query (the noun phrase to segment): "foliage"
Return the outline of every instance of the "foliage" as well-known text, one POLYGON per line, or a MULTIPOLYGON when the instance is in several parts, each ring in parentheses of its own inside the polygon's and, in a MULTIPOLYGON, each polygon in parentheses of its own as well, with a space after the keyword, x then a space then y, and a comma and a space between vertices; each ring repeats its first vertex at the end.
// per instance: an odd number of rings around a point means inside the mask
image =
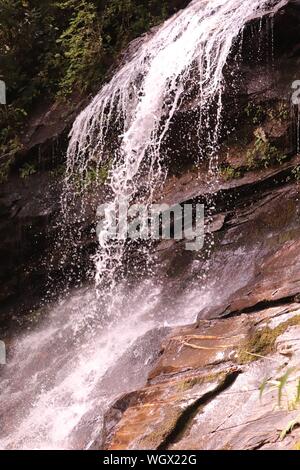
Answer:
POLYGON ((292 170, 292 174, 294 178, 297 182, 300 182, 300 167, 299 165, 297 166, 292 170))
POLYGON ((78 1, 69 0, 58 5, 61 10, 70 10, 70 20, 67 28, 56 41, 61 47, 64 58, 64 73, 59 83, 59 93, 70 94, 75 84, 82 89, 86 89, 90 82, 101 61, 102 53, 102 44, 101 29, 95 5, 84 0, 78 1))
POLYGON ((283 122, 288 120, 290 116, 290 109, 285 101, 277 101, 276 104, 265 106, 264 108, 261 104, 257 104, 253 102, 249 102, 244 110, 247 118, 249 119, 253 125, 261 125, 267 118, 274 121, 283 122))
POLYGON ((83 182, 84 188, 89 187, 95 184, 99 183, 103 184, 107 181, 109 174, 111 163, 112 162, 107 162, 109 163, 104 164, 99 168, 89 168, 86 173, 83 182))
POLYGON ((288 389, 288 385, 290 380, 294 381, 294 378, 291 376, 296 372, 295 368, 290 368, 280 377, 276 380, 272 380, 266 379, 263 383, 260 388, 260 397, 261 399, 265 390, 271 388, 277 389, 278 395, 278 408, 287 405, 289 410, 293 410, 297 409, 297 408, 300 403, 300 379, 297 379, 297 387, 293 396, 291 397, 288 389), (287 398, 285 405, 283 403, 283 397, 285 393, 287 398))
POLYGON ((287 156, 283 155, 278 148, 271 144, 266 135, 263 129, 260 127, 255 130, 255 140, 253 146, 247 153, 247 164, 250 169, 255 168, 267 168, 273 164, 277 163, 282 164, 284 160, 286 160, 287 156))
POLYGON ((246 364, 258 360, 259 358, 267 356, 273 352, 275 348, 277 338, 283 334, 289 327, 296 326, 300 325, 300 316, 297 315, 292 318, 282 323, 273 329, 268 326, 261 329, 255 330, 245 342, 242 346, 238 354, 238 360, 240 364, 246 364))
POLYGON ((292 432, 296 427, 300 426, 300 416, 290 422, 287 426, 282 432, 279 439, 284 440, 286 436, 292 432))
POLYGON ((262 106, 258 105, 254 105, 256 104, 250 102, 245 109, 245 113, 248 118, 250 118, 251 122, 255 125, 260 124, 262 123, 266 116, 266 114, 262 106))
MULTIPOLYGON (((295 411, 299 409, 300 401, 300 379, 294 376, 298 371, 294 368, 290 368, 280 377, 276 380, 272 380, 266 379, 262 384, 260 388, 260 398, 262 398, 264 392, 268 389, 277 389, 278 395, 278 407, 287 411, 295 411), (297 387, 292 391, 289 385, 290 382, 294 383, 296 379, 297 387)), ((288 423, 288 424, 282 431, 280 435, 280 439, 284 440, 286 436, 292 432, 296 427, 300 426, 300 415, 294 419, 288 423)))
POLYGON ((221 168, 221 176, 227 181, 240 178, 242 176, 241 172, 234 168, 230 166, 226 166, 226 167, 221 168))
POLYGON ((11 164, 11 162, 10 157, 3 162, 1 162, 0 167, 0 183, 3 183, 7 181, 8 176, 11 164))
POLYGON ((290 116, 290 109, 285 102, 281 102, 279 101, 276 106, 272 108, 272 107, 267 110, 267 114, 270 119, 276 121, 283 122, 288 120, 290 116))
POLYGON ((37 101, 69 97, 74 90, 80 93, 98 89, 108 69, 116 59, 121 50, 128 42, 168 16, 174 11, 174 3, 164 0, 42 0, 0 0, 0 79, 6 81, 8 106, 0 106, 0 154, 16 152, 17 148, 14 144, 17 136, 21 136, 27 116, 32 110, 37 101))
POLYGON ((101 185, 105 184, 108 178, 111 167, 111 159, 109 161, 103 164, 99 167, 96 166, 90 167, 83 173, 75 173, 72 177, 72 182, 74 189, 79 193, 88 189, 95 187, 100 184, 101 185))
POLYGON ((29 163, 25 163, 20 170, 20 177, 23 179, 25 179, 32 175, 36 173, 37 171, 34 165, 29 163))

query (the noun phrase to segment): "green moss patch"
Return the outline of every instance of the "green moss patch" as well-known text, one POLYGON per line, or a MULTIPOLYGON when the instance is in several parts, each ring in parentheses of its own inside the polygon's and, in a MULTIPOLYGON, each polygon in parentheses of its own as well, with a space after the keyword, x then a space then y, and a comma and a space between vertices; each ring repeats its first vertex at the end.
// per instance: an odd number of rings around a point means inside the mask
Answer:
POLYGON ((205 384, 217 381, 221 381, 220 382, 224 381, 226 377, 226 373, 223 371, 219 372, 213 372, 209 374, 202 376, 192 377, 178 383, 178 391, 181 392, 185 392, 190 390, 196 386, 205 384))
POLYGON ((164 443, 167 438, 174 430, 177 424, 179 419, 183 412, 183 410, 177 410, 171 410, 169 414, 163 422, 160 422, 158 426, 151 432, 146 436, 142 438, 139 444, 139 448, 152 449, 157 449, 164 443))
POLYGON ((242 346, 238 353, 238 362, 241 364, 245 364, 259 360, 260 356, 267 356, 274 352, 275 348, 276 340, 282 335, 286 332, 289 327, 300 326, 300 316, 298 315, 282 323, 273 329, 267 326, 262 329, 254 331, 242 346))

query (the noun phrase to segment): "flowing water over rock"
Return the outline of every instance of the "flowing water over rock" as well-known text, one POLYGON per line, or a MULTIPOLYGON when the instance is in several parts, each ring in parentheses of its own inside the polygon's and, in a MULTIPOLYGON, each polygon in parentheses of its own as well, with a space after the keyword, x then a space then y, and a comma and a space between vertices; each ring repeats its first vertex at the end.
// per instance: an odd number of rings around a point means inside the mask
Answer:
MULTIPOLYGON (((165 170, 163 163, 163 145, 175 113, 180 109, 181 105, 192 97, 198 112, 198 121, 191 132, 199 134, 199 156, 209 158, 212 184, 216 182, 217 157, 220 122, 222 115, 222 95, 224 84, 224 67, 234 44, 247 23, 257 17, 276 11, 286 1, 254 0, 248 2, 237 0, 193 0, 188 7, 169 20, 139 46, 132 55, 75 121, 71 135, 67 159, 66 191, 72 195, 72 179, 78 172, 84 180, 92 167, 96 165, 96 175, 104 164, 110 166, 108 185, 115 206, 131 203, 136 196, 145 203, 151 203, 158 184, 164 182, 165 170), (200 142, 200 135, 203 131, 206 136, 206 145, 200 142)), ((99 235, 100 248, 96 260, 96 279, 99 284, 104 277, 114 281, 117 267, 121 265, 125 242, 120 243, 112 253, 111 241, 106 238, 110 228, 109 221, 99 235), (113 255, 114 263, 109 262, 113 255)))
MULTIPOLYGON (((75 291, 56 305, 45 308, 44 319, 33 331, 24 334, 11 344, 8 364, 3 371, 0 387, 1 448, 88 448, 100 437, 103 416, 108 406, 117 396, 139 386, 144 382, 155 357, 152 351, 158 351, 160 342, 168 327, 193 322, 198 312, 201 294, 201 309, 210 303, 210 294, 205 298, 200 286, 191 285, 182 293, 175 282, 176 296, 172 291, 173 302, 167 302, 163 294, 165 287, 163 277, 141 282, 139 286, 128 287, 126 280, 114 283, 113 300, 101 299, 101 283, 104 278, 114 282, 117 267, 122 263, 125 244, 121 243, 116 249, 114 266, 110 264, 111 248, 105 236, 106 227, 100 237, 100 246, 96 261, 98 296, 93 286, 75 291)), ((204 151, 208 153, 213 182, 222 110, 222 95, 224 84, 223 70, 234 43, 249 20, 277 11, 286 1, 254 0, 196 0, 145 38, 110 81, 76 120, 71 136, 64 202, 66 210, 72 196, 73 184, 78 174, 83 181, 92 168, 97 173, 105 164, 110 168, 106 190, 116 205, 126 201, 130 204, 136 197, 150 205, 157 187, 165 180, 166 172, 163 164, 164 144, 173 116, 192 95, 198 111, 199 119, 192 132, 207 130, 208 138, 204 151), (217 112, 213 112, 213 124, 207 112, 217 104, 217 112)), ((200 157, 204 149, 199 147, 200 157)))
POLYGON ((198 297, 189 294, 190 304, 183 317, 181 305, 187 302, 186 298, 179 299, 171 307, 164 305, 161 299, 161 285, 154 286, 152 281, 145 281, 131 292, 127 286, 119 286, 119 299, 115 299, 115 310, 110 312, 115 315, 110 321, 104 320, 99 309, 99 305, 93 287, 71 292, 68 298, 51 307, 50 311, 45 312, 45 319, 40 326, 29 334, 25 333, 11 346, 7 365, 2 375, 0 387, 1 401, 0 409, 1 423, 0 439, 2 448, 37 449, 87 448, 100 436, 103 414, 109 404, 120 394, 142 385, 155 359, 153 351, 159 351, 160 343, 169 326, 174 326, 196 318, 197 312, 198 297))

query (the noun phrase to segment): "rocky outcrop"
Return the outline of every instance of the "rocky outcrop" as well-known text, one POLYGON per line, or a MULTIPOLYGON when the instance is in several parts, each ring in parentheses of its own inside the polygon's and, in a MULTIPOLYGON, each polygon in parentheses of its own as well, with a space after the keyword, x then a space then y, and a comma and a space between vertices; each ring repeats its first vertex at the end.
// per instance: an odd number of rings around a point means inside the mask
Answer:
POLYGON ((6 306, 15 299, 17 306, 21 296, 26 305, 26 300, 22 296, 26 288, 28 305, 33 296, 40 294, 41 285, 45 284, 50 257, 47 262, 47 252, 50 248, 49 242, 54 231, 54 220, 59 208, 59 198, 60 186, 55 178, 51 178, 47 175, 35 175, 26 180, 19 178, 12 178, 8 184, 2 186, 0 193, 0 222, 1 244, 0 248, 1 258, 0 280, 1 284, 0 297, 0 302, 4 311, 6 306))
MULTIPOLYGON (((300 416, 299 403, 296 399, 299 380, 300 354, 299 259, 300 228, 299 211, 299 187, 297 182, 291 182, 292 170, 289 162, 286 167, 262 171, 231 183, 220 182, 220 206, 211 229, 214 245, 208 279, 200 278, 203 283, 203 298, 199 297, 199 321, 195 325, 175 329, 163 342, 160 357, 149 376, 147 385, 142 389, 120 398, 107 415, 104 441, 106 449, 198 449, 202 450, 217 449, 293 449, 299 447, 300 431, 297 426, 300 416)), ((157 249, 159 264, 168 273, 165 280, 170 296, 165 302, 171 302, 172 292, 186 286, 201 274, 204 264, 196 254, 188 256, 181 242, 157 249)), ((197 184, 203 196, 203 185, 191 174, 169 182, 166 191, 170 202, 180 202, 196 200, 197 184)), ((293 163, 298 166, 298 156, 293 163)))
MULTIPOLYGON (((106 436, 106 448, 110 450, 122 449, 215 450, 239 450, 294 449, 299 448, 300 436, 300 411, 296 401, 298 392, 300 355, 300 311, 299 304, 292 303, 282 307, 267 308, 249 315, 241 315, 237 318, 201 321, 197 325, 174 331, 164 343, 160 357, 145 388, 119 400, 115 406, 121 411, 122 419, 114 423, 114 431, 106 436)), ((113 415, 108 415, 107 420, 111 429, 113 415)))
POLYGON ((16 319, 19 313, 30 310, 34 306, 46 295, 48 282, 52 275, 54 278, 60 269, 59 262, 53 255, 53 242, 59 238, 60 197, 62 190, 62 179, 64 172, 64 163, 69 131, 76 116, 87 102, 87 97, 75 93, 69 101, 54 102, 42 101, 34 108, 19 137, 20 147, 12 160, 9 155, 0 157, 3 163, 8 156, 11 160, 10 171, 0 186, 0 231, 1 235, 0 252, 1 256, 0 277, 0 297, 1 313, 0 324, 7 324, 8 318, 12 319, 12 312, 16 319))
POLYGON ((7 183, 2 185, 0 192, 0 232, 1 236, 0 251, 1 260, 0 273, 0 303, 1 307, 0 326, 8 326, 11 322, 14 327, 22 323, 23 314, 37 308, 41 301, 49 300, 56 297, 62 289, 68 286, 76 285, 76 281, 84 282, 88 277, 88 273, 92 264, 90 258, 95 249, 96 244, 95 225, 95 209, 97 202, 103 198, 103 192, 100 188, 95 195, 91 193, 87 197, 86 222, 80 231, 79 229, 82 213, 80 198, 75 201, 68 226, 64 221, 61 209, 61 201, 63 185, 63 175, 57 167, 52 170, 37 173, 25 178, 16 175, 11 177, 7 183))
MULTIPOLYGON (((298 155, 289 162, 276 168, 259 170, 232 181, 220 181, 216 197, 218 210, 210 227, 209 241, 214 244, 210 256, 210 267, 207 277, 202 275, 206 260, 197 253, 187 254, 183 241, 157 247, 157 263, 165 273, 166 296, 165 301, 172 306, 173 292, 188 288, 194 281, 203 283, 203 297, 199 296, 199 319, 196 324, 174 330, 163 342, 160 355, 144 388, 120 398, 107 413, 103 448, 112 449, 225 450, 299 449, 300 431, 298 427, 300 415, 298 395, 300 359, 299 341, 300 335, 299 279, 300 275, 299 247, 300 239, 299 196, 299 183, 295 181, 294 170, 300 164, 298 155)), ((203 182, 191 171, 188 175, 171 179, 162 198, 171 203, 202 200, 205 193, 203 182)))

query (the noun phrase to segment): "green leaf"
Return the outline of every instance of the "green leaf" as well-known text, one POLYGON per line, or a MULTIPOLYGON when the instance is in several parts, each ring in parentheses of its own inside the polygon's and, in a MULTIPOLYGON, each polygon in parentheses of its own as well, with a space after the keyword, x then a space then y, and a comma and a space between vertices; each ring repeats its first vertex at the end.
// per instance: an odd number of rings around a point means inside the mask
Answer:
POLYGON ((296 368, 290 368, 292 369, 288 369, 286 373, 280 378, 279 377, 278 396, 278 405, 281 406, 282 402, 283 395, 284 389, 287 383, 290 376, 295 369, 296 368))
POLYGON ((267 387, 269 380, 267 377, 262 383, 259 388, 260 394, 260 400, 262 400, 262 398, 263 394, 267 387))
POLYGON ((289 423, 287 426, 282 432, 280 436, 280 440, 284 440, 286 436, 292 432, 295 428, 296 426, 300 426, 300 417, 297 418, 289 423))

